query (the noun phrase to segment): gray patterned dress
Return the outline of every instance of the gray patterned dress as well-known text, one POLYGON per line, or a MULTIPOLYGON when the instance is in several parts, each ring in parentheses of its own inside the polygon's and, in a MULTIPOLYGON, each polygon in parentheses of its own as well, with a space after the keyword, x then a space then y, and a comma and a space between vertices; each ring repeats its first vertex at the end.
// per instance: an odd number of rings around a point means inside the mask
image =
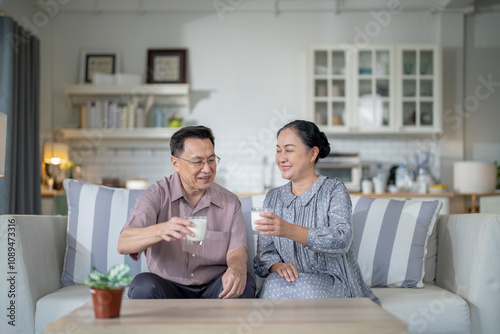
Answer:
POLYGON ((319 176, 310 188, 298 197, 291 192, 291 183, 270 190, 266 196, 263 206, 273 208, 273 212, 288 222, 309 228, 306 246, 289 239, 273 236, 259 236, 257 254, 254 260, 255 274, 266 278, 258 295, 261 298, 271 298, 275 299, 290 298, 346 298, 367 297, 380 305, 380 301, 364 282, 355 256, 351 248, 352 239, 351 210, 351 201, 347 190, 342 182, 336 178, 331 180, 324 176, 319 176), (300 276, 293 282, 288 282, 276 273, 269 274, 269 267, 278 262, 292 262, 296 267, 300 276))

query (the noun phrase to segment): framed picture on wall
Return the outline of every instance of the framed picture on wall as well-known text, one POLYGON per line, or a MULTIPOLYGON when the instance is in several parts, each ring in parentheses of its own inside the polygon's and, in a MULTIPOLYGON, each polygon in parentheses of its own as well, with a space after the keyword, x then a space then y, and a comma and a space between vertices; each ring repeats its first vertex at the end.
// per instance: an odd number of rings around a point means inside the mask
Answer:
POLYGON ((94 73, 110 74, 114 74, 119 72, 120 68, 120 60, 119 51, 115 50, 98 50, 92 51, 86 50, 82 50, 80 57, 80 83, 92 83, 92 78, 94 73))
POLYGON ((186 61, 187 49, 148 49, 147 62, 147 83, 186 83, 186 61))

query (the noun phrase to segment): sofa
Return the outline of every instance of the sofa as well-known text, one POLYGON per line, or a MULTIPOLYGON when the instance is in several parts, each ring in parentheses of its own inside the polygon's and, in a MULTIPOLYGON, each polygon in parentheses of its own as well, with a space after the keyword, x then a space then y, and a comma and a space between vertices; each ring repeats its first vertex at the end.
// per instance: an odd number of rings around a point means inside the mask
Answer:
MULTIPOLYGON (((488 214, 459 214, 455 215, 438 215, 431 226, 425 241, 424 268, 422 275, 423 288, 396 287, 391 283, 386 287, 374 286, 373 290, 380 300, 383 308, 407 323, 409 333, 497 333, 500 329, 500 262, 497 257, 500 252, 500 215, 488 214)), ((93 217, 103 216, 98 210, 85 205, 85 210, 79 210, 87 195, 72 196, 73 190, 67 188, 69 216, 0 215, 0 244, 4 252, 0 259, 1 277, 0 307, 3 313, 0 328, 0 333, 44 333, 45 326, 92 299, 87 286, 80 284, 72 284, 62 287, 62 281, 67 279, 68 256, 76 256, 72 263, 75 277, 77 272, 87 274, 90 268, 79 266, 81 255, 68 253, 69 244, 74 243, 91 258, 98 257, 96 252, 92 254, 95 245, 84 247, 86 242, 69 235, 75 231, 71 217, 77 209, 79 220, 86 215, 93 217), (80 208, 74 206, 79 202, 80 208)), ((263 203, 264 195, 241 198, 243 215, 247 226, 249 270, 252 274, 256 245, 256 237, 251 233, 250 208, 263 203)), ((119 215, 119 205, 113 202, 108 205, 104 197, 96 195, 97 207, 111 207, 112 215, 120 226, 114 226, 114 232, 109 232, 108 239, 114 240, 128 214, 119 215)), ((139 194, 123 190, 125 197, 112 188, 100 187, 98 191, 108 190, 129 209, 139 194)), ((115 256, 116 246, 114 241, 107 244, 109 256, 115 256)), ((353 199, 353 215, 359 215, 359 198, 353 199)), ((82 236, 88 228, 82 225, 79 231, 82 236)), ((359 258, 361 270, 366 270, 363 260, 359 258)), ((137 271, 146 269, 142 260, 137 271)), ((377 215, 378 210, 371 210, 367 215, 377 215)), ((258 286, 263 281, 257 277, 258 286)), ((104 215, 105 222, 111 220, 104 215)), ((101 230, 95 234, 104 234, 101 230)))

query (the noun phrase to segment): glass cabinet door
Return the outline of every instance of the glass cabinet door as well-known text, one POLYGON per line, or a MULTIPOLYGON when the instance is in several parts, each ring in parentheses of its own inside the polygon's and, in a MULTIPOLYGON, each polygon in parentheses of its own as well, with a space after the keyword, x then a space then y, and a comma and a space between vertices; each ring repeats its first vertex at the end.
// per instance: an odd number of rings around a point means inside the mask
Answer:
POLYGON ((440 46, 433 44, 395 44, 391 45, 369 45, 347 50, 340 45, 318 45, 309 47, 308 57, 307 106, 308 117, 324 130, 347 132, 383 133, 406 132, 436 133, 442 131, 442 86, 441 69, 442 59, 440 46))
POLYGON ((313 49, 313 80, 312 86, 314 119, 315 123, 319 126, 342 128, 346 127, 348 117, 346 116, 348 105, 349 84, 347 83, 348 61, 345 51, 339 48, 325 48, 323 49, 313 49))
POLYGON ((393 75, 391 67, 394 62, 392 48, 382 48, 363 49, 358 52, 356 62, 357 76, 356 89, 355 116, 355 126, 360 130, 366 130, 370 131, 385 130, 393 126, 391 119, 391 113, 394 94, 392 91, 393 75))
POLYGON ((432 46, 419 46, 417 47, 405 46, 399 48, 400 62, 399 66, 400 74, 400 85, 401 89, 399 99, 398 108, 401 129, 414 130, 432 129, 438 127, 436 115, 437 98, 436 94, 437 80, 435 63, 437 58, 437 49, 432 46))

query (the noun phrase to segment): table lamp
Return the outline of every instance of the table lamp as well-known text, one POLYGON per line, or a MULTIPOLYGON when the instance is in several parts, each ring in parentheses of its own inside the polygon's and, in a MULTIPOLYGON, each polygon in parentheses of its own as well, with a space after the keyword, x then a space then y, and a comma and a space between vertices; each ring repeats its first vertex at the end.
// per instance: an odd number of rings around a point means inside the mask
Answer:
POLYGON ((69 147, 66 143, 62 142, 57 142, 52 139, 49 139, 44 142, 43 149, 43 161, 45 164, 45 171, 48 178, 47 183, 50 189, 55 188, 53 189, 59 190, 62 186, 62 180, 64 177, 61 173, 61 166, 67 163, 69 159, 69 147))
POLYGON ((4 113, 0 113, 0 177, 3 177, 5 173, 5 163, 6 151, 7 129, 7 117, 4 113))
POLYGON ((481 162, 477 161, 459 161, 454 164, 454 170, 453 183, 455 192, 460 194, 472 196, 472 212, 476 212, 476 196, 483 194, 493 193, 496 187, 497 169, 496 165, 492 163, 481 162))
POLYGON ((51 140, 46 140, 44 143, 44 149, 43 160, 45 164, 58 165, 64 164, 68 162, 69 157, 68 150, 68 144, 60 142, 55 142, 51 140))

